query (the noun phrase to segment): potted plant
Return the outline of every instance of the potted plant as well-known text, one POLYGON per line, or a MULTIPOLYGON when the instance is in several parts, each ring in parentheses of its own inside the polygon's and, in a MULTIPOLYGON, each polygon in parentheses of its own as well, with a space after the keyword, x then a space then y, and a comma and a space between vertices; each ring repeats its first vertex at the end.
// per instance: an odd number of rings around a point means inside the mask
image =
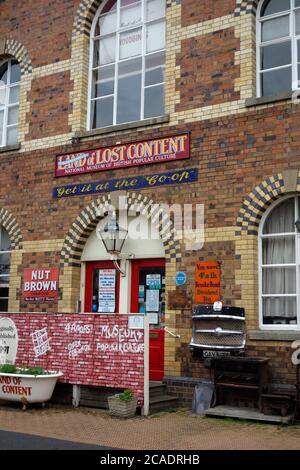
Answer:
POLYGON ((125 418, 133 417, 135 415, 138 399, 133 395, 133 391, 131 389, 127 389, 122 393, 121 393, 108 397, 108 402, 110 415, 125 418))
POLYGON ((4 364, 0 366, 0 399, 11 401, 20 401, 23 405, 23 409, 26 409, 26 405, 29 403, 43 403, 49 400, 51 397, 58 378, 63 375, 62 372, 48 371, 39 366, 29 367, 19 367, 12 364, 4 364))

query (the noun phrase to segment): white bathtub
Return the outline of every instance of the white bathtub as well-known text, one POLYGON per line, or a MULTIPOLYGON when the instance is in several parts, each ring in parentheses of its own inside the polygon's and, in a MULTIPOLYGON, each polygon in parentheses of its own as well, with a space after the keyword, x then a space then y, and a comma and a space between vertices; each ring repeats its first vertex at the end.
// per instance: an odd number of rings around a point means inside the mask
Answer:
POLYGON ((51 372, 50 370, 49 374, 41 375, 28 375, 20 373, 16 374, 2 373, 0 371, 0 400, 19 401, 23 403, 42 403, 48 401, 51 397, 58 378, 62 376, 63 372, 51 372))

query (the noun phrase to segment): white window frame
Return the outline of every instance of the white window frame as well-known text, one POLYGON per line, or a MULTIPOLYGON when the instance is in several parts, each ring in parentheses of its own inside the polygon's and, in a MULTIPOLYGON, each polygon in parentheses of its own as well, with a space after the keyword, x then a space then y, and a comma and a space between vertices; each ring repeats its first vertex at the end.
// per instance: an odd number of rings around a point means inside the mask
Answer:
MULTIPOLYGON (((128 26, 121 28, 118 27, 120 19, 120 2, 117 0, 117 28, 115 33, 116 39, 116 61, 106 65, 109 66, 115 65, 114 86, 114 94, 109 96, 113 96, 113 123, 100 128, 115 126, 124 125, 134 121, 132 121, 117 123, 117 108, 118 86, 118 68, 120 63, 125 62, 131 59, 138 58, 142 58, 142 65, 141 102, 140 117, 137 121, 146 121, 150 119, 162 117, 162 115, 144 118, 144 100, 145 88, 149 88, 155 86, 163 85, 165 94, 165 79, 163 82, 152 85, 146 87, 144 82, 145 74, 145 67, 146 57, 151 55, 165 52, 165 47, 161 49, 148 53, 146 51, 146 26, 160 22, 164 19, 166 25, 166 6, 165 8, 165 15, 150 21, 146 21, 146 0, 140 0, 142 13, 141 22, 139 25, 128 26), (141 55, 124 59, 119 59, 119 38, 122 33, 136 29, 141 27, 142 33, 141 55)), ((92 126, 93 117, 92 114, 92 101, 96 100, 92 98, 93 80, 93 71, 100 67, 93 67, 94 59, 94 44, 97 39, 100 39, 100 36, 95 36, 94 34, 97 23, 106 4, 110 0, 107 0, 98 10, 94 18, 91 29, 90 44, 89 72, 88 91, 87 127, 88 130, 98 129, 92 126)), ((113 34, 111 33, 101 37, 109 36, 113 34)), ((136 0, 135 4, 140 2, 137 0, 136 0)))
POLYGON ((18 62, 13 58, 1 61, 1 65, 8 64, 7 80, 7 84, 2 86, 0 81, 0 91, 5 89, 5 97, 4 104, 0 104, 0 111, 4 111, 2 134, 1 136, 1 128, 0 131, 0 148, 8 145, 12 145, 17 144, 18 140, 18 119, 16 124, 8 124, 8 119, 9 109, 16 107, 18 107, 18 117, 19 115, 19 100, 14 103, 9 103, 10 97, 10 89, 19 86, 20 88, 20 81, 11 83, 11 66, 12 62, 18 62), (16 142, 8 144, 7 140, 8 130, 16 127, 17 131, 17 138, 16 142))
MULTIPOLYGON (((295 199, 295 214, 294 212, 295 221, 299 218, 300 202, 300 194, 291 195, 291 194, 280 198, 272 204, 264 214, 261 220, 259 227, 258 259, 259 271, 259 326, 261 330, 300 330, 300 234, 295 227, 295 231, 290 233, 263 234, 263 229, 266 221, 271 212, 280 204, 286 200, 291 199, 295 199), (275 325, 263 323, 263 297, 270 297, 273 295, 262 293, 262 281, 263 277, 262 275, 263 267, 267 267, 269 266, 262 263, 263 259, 263 247, 262 240, 269 238, 279 237, 282 236, 295 236, 295 259, 296 263, 276 264, 272 264, 272 267, 281 267, 296 266, 296 294, 280 294, 280 297, 296 297, 297 315, 297 324, 281 324, 275 325)), ((274 297, 278 296, 276 293, 274 297)))
MULTIPOLYGON (((8 290, 8 297, 4 297, 2 296, 1 295, 0 300, 5 300, 9 301, 9 290, 10 276, 10 272, 9 270, 9 274, 0 274, 0 288, 7 288, 8 290), (7 282, 4 283, 2 282, 3 278, 7 279, 7 282)), ((9 254, 10 256, 10 267, 11 265, 11 245, 9 250, 2 250, 2 232, 3 228, 4 227, 0 226, 0 255, 5 254, 9 254)), ((4 311, 0 310, 0 313, 7 313, 8 310, 4 311)))
POLYGON ((292 82, 290 91, 296 91, 300 89, 298 81, 300 80, 300 76, 298 77, 297 45, 298 39, 300 42, 300 34, 296 35, 295 20, 295 12, 300 12, 300 7, 295 7, 295 0, 290 0, 290 9, 274 14, 261 17, 262 8, 266 0, 261 0, 258 6, 256 18, 256 30, 257 34, 256 45, 256 52, 257 84, 256 82, 257 90, 257 97, 262 97, 261 74, 275 70, 291 67, 292 82), (263 71, 261 67, 261 50, 262 46, 277 44, 281 42, 285 42, 289 37, 291 41, 291 65, 285 65, 272 68, 263 71), (289 36, 264 42, 262 42, 262 23, 267 20, 281 17, 289 15, 289 36))

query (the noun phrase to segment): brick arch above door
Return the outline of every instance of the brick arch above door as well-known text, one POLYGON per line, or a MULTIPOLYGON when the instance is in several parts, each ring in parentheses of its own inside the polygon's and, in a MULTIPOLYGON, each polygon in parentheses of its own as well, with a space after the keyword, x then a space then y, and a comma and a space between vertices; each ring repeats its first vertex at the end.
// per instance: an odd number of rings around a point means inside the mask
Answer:
MULTIPOLYGON (((88 238, 95 229, 99 221, 106 216, 111 203, 110 194, 97 199, 84 208, 72 224, 65 238, 61 252, 61 266, 80 267, 81 254, 88 238)), ((176 233, 168 214, 154 201, 146 196, 135 193, 127 193, 127 200, 128 210, 134 210, 138 213, 139 211, 145 215, 155 226, 158 230, 164 246, 166 259, 168 262, 181 260, 181 248, 179 240, 176 239, 176 233)))
POLYGON ((270 177, 258 184, 247 196, 244 200, 240 208, 236 222, 236 236, 247 235, 257 235, 260 222, 265 210, 276 200, 280 197, 286 194, 300 192, 300 170, 294 169, 288 169, 270 177))

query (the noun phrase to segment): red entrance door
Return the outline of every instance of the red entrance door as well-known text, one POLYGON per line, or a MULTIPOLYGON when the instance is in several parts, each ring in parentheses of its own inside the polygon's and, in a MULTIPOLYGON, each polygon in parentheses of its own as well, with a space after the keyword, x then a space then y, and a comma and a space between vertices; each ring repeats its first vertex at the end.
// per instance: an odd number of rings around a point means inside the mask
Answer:
POLYGON ((119 274, 111 261, 100 261, 98 262, 90 262, 86 263, 85 301, 84 310, 87 314, 89 312, 112 313, 119 313, 119 274))
POLYGON ((165 305, 165 259, 152 259, 150 260, 132 260, 132 267, 131 296, 131 313, 147 313, 149 319, 150 325, 149 354, 149 379, 159 381, 163 379, 164 373, 164 339, 165 305))

